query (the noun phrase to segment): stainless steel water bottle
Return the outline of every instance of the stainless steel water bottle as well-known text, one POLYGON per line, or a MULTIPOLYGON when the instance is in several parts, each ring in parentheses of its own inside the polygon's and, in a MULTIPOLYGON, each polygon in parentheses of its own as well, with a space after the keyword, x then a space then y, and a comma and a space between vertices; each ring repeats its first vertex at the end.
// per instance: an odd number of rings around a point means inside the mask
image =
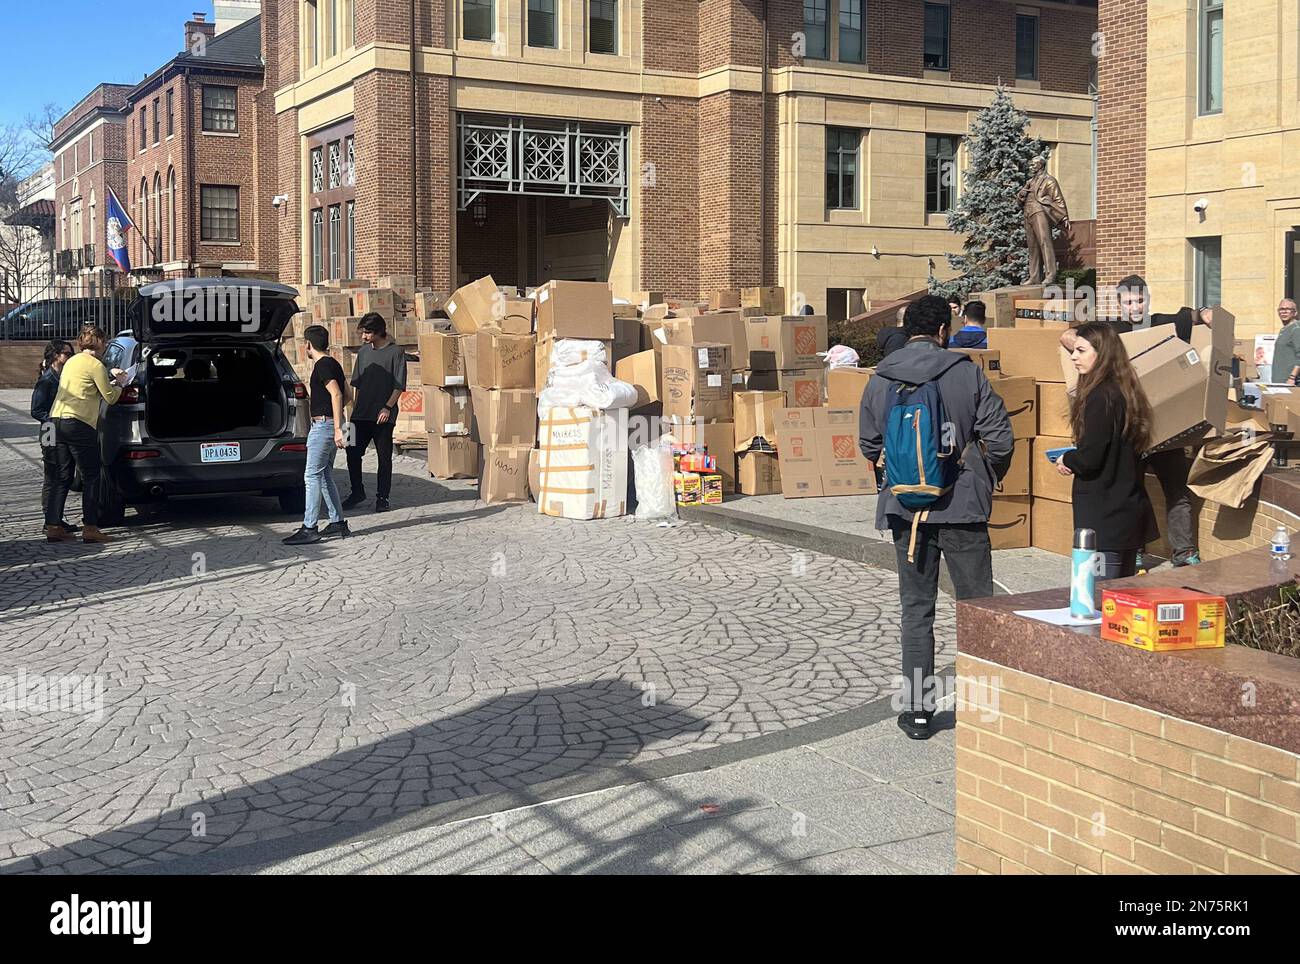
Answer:
POLYGON ((1086 528, 1075 529, 1072 556, 1072 564, 1070 610, 1071 616, 1082 619, 1095 617, 1094 596, 1099 557, 1096 548, 1096 534, 1094 530, 1086 528))

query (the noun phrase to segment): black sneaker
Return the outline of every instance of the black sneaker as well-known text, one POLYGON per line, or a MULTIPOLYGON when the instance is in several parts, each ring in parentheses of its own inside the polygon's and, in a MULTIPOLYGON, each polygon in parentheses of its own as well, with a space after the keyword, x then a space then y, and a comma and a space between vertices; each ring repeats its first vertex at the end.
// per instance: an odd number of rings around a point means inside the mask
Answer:
POLYGON ((375 506, 375 511, 379 513, 390 511, 389 499, 380 497, 382 498, 377 498, 375 506))
POLYGON ((359 505, 365 500, 366 496, 364 492, 352 492, 342 503, 342 508, 346 510, 354 508, 359 505))
POLYGON ((80 531, 80 527, 73 525, 65 520, 60 522, 60 526, 67 532, 75 533, 80 531))
POLYGON ((322 538, 328 538, 336 536, 343 538, 350 536, 350 530, 346 519, 336 523, 329 523, 320 534, 322 538))
POLYGON ((926 740, 932 736, 931 721, 932 714, 928 711, 910 711, 898 715, 898 725, 908 737, 914 740, 926 740))
POLYGON ((283 540, 283 543, 287 545, 301 545, 314 544, 320 542, 322 537, 320 532, 313 528, 300 527, 296 532, 283 540))

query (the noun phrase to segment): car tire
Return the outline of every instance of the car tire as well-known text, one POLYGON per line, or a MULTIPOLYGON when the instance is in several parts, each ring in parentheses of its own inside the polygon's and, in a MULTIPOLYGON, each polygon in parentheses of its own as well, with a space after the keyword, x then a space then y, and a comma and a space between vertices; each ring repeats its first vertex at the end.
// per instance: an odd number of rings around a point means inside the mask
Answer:
POLYGON ((126 506, 122 492, 113 482, 106 471, 102 471, 96 487, 96 500, 98 508, 100 526, 116 527, 121 526, 125 523, 126 506))
POLYGON ((301 514, 305 509, 305 489, 282 491, 277 494, 281 511, 287 514, 301 514))

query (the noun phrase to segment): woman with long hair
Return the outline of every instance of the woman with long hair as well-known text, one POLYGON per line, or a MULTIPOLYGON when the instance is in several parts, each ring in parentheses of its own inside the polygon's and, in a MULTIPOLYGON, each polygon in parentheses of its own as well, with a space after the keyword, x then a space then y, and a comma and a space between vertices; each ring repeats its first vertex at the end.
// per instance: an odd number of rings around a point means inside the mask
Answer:
POLYGON ((83 542, 102 543, 110 540, 98 529, 97 485, 101 469, 98 425, 101 401, 113 405, 120 396, 126 373, 118 369, 108 372, 100 359, 108 343, 103 330, 91 323, 83 328, 77 343, 78 353, 62 365, 56 396, 50 414, 57 446, 57 475, 45 510, 45 535, 50 542, 62 542, 72 539, 73 535, 63 524, 62 517, 67 495, 78 468, 83 478, 83 542))
POLYGON ((1111 326, 1092 322, 1078 328, 1070 355, 1079 379, 1069 407, 1075 447, 1060 458, 1056 466, 1061 475, 1072 476, 1074 527, 1095 530, 1097 551, 1102 555, 1103 565, 1098 577, 1106 579, 1135 575, 1139 550, 1158 535, 1156 519, 1143 482, 1145 468, 1141 460, 1150 443, 1153 417, 1151 407, 1119 337, 1111 326))
MULTIPOLYGON (((71 344, 62 340, 52 340, 45 346, 43 358, 31 398, 30 414, 41 426, 38 438, 41 449, 43 468, 43 483, 41 493, 42 517, 46 516, 52 491, 58 475, 57 449, 52 426, 48 427, 50 412, 56 398, 60 375, 65 362, 74 354, 71 344)), ((79 528, 60 519, 60 524, 66 531, 75 533, 79 528)))

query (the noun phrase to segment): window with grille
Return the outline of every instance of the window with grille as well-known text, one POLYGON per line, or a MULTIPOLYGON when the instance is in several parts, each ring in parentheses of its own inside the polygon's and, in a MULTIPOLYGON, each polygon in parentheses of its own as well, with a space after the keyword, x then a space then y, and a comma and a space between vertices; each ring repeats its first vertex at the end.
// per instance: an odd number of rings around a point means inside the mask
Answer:
POLYGON ((342 253, 342 218, 340 205, 332 205, 329 210, 329 222, 330 278, 342 278, 342 266, 341 261, 342 253))
POLYGON ((805 57, 811 59, 827 59, 829 55, 828 14, 829 0, 804 0, 804 17, 805 57))
POLYGON ((341 164, 341 144, 337 140, 328 144, 328 159, 329 163, 328 174, 328 183, 329 189, 339 188, 342 179, 341 164))
POLYGON ((217 186, 205 185, 200 188, 201 206, 201 240, 205 242, 239 242, 239 188, 234 186, 217 186))
POLYGON ((949 52, 950 12, 948 5, 927 3, 924 6, 924 68, 945 71, 950 69, 949 52))
POLYGON ((865 0, 840 0, 838 40, 840 62, 865 63, 864 26, 864 14, 865 0))
POLYGON ((355 202, 349 201, 347 205, 347 274, 349 278, 356 278, 356 235, 355 212, 355 202))
POLYGON ((463 0, 462 14, 463 34, 464 39, 489 41, 493 40, 494 28, 494 0, 463 0))
POLYGON ((355 141, 354 137, 350 136, 345 139, 345 153, 344 186, 355 186, 356 182, 356 170, 355 141))
POLYGON ((312 211, 311 253, 312 259, 312 282, 318 284, 323 280, 324 214, 323 210, 318 208, 312 211))
POLYGON ((947 214, 955 205, 957 180, 956 161, 958 138, 953 135, 926 135, 926 214, 947 214))
POLYGON ((320 193, 324 188, 324 171, 323 148, 316 148, 311 151, 311 165, 312 193, 320 193))
POLYGON ((202 92, 202 122, 204 132, 230 133, 237 132, 237 102, 236 89, 231 87, 204 86, 202 92))
POLYGON ((826 205, 828 209, 855 209, 858 205, 857 188, 861 131, 854 129, 827 128, 826 135, 827 148, 826 155, 826 205))
POLYGON ((527 44, 533 47, 552 48, 556 47, 556 0, 528 0, 527 9, 527 44))
POLYGON ((590 0, 589 29, 591 53, 618 54, 618 27, 617 0, 590 0))

